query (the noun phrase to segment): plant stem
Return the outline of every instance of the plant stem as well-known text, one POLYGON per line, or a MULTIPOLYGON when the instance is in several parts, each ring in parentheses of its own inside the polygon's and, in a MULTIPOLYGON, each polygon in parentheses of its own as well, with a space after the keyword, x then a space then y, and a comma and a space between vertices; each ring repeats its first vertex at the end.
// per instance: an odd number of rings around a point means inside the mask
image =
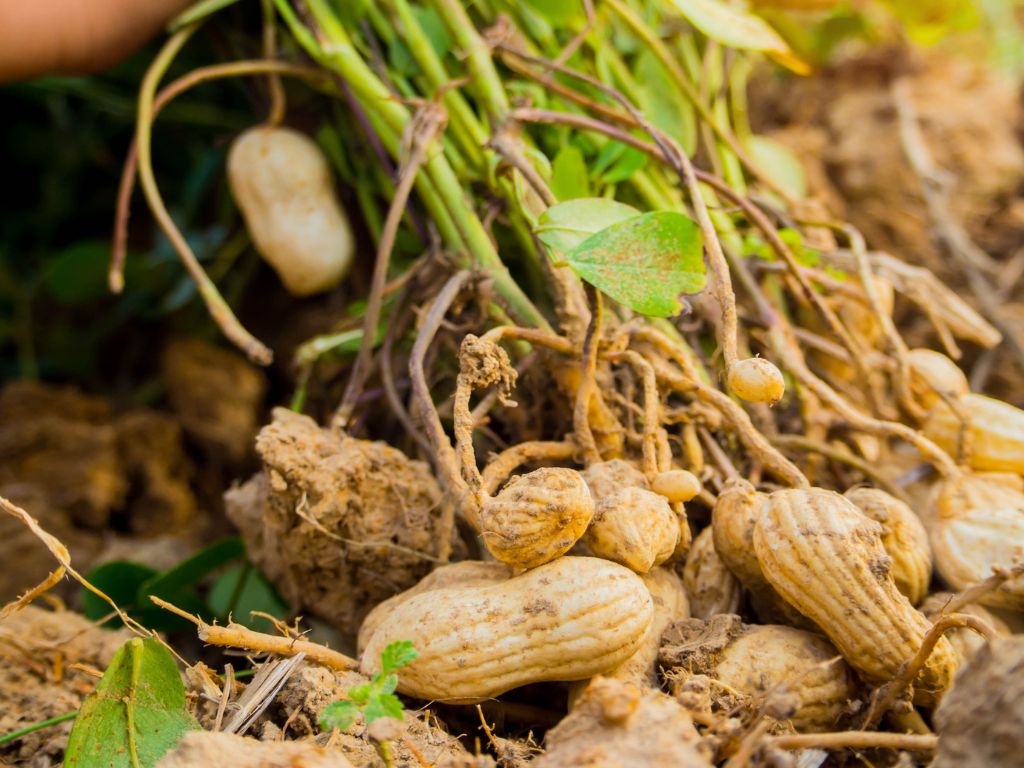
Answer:
POLYGON ((0 744, 8 743, 34 732, 75 718, 79 712, 74 711, 38 722, 7 734, 0 736, 0 744))

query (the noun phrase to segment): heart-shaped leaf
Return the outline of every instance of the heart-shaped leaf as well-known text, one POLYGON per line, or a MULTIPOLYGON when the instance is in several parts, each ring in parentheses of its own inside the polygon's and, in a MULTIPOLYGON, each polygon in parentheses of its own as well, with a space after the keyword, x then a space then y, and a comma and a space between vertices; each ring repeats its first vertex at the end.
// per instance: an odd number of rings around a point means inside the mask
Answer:
POLYGON ((82 705, 69 738, 64 760, 66 768, 152 768, 189 730, 199 730, 200 726, 186 709, 184 688, 174 658, 156 639, 131 638, 119 649, 94 691, 82 705))
POLYGON ((631 206, 604 198, 580 198, 559 203, 546 209, 539 219, 534 231, 542 243, 556 252, 564 254, 570 252, 590 236, 610 225, 639 216, 640 212, 631 206))
POLYGON ((667 318, 682 310, 681 295, 696 293, 703 289, 706 279, 701 236, 697 224, 684 214, 671 211, 661 211, 642 214, 605 227, 584 240, 567 254, 568 265, 581 277, 618 302, 644 315, 667 318))

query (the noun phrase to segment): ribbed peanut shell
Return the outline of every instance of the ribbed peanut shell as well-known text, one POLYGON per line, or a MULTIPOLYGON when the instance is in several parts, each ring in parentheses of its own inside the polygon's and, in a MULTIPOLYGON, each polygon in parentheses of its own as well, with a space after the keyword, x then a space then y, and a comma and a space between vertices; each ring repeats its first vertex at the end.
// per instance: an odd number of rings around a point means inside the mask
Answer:
POLYGON ((913 605, 919 604, 927 594, 932 574, 932 554, 927 532, 918 516, 903 502, 882 490, 863 487, 848 490, 844 495, 868 517, 882 525, 882 544, 892 560, 892 574, 899 591, 907 597, 913 605))
POLYGON ((596 501, 592 522, 583 537, 583 541, 594 555, 622 564, 641 575, 672 557, 680 537, 680 521, 664 497, 642 488, 624 487, 596 501))
MULTIPOLYGON (((917 651, 929 629, 930 624, 897 589, 890 571, 890 560, 883 546, 881 525, 869 519, 839 493, 820 489, 799 489, 773 492, 761 509, 753 536, 755 551, 767 579, 786 601, 816 623, 831 639, 848 663, 871 681, 882 682, 891 679, 917 651)), ((927 705, 934 703, 951 682, 956 669, 957 656, 947 640, 941 639, 915 683, 915 703, 927 705)))
POLYGON ((634 654, 643 641, 654 616, 653 601, 642 578, 622 566, 597 558, 566 556, 491 586, 441 588, 412 597, 389 614, 371 638, 362 656, 363 673, 370 674, 378 670, 380 653, 390 642, 410 640, 420 655, 399 673, 398 692, 419 698, 463 701, 493 696, 532 682, 578 680, 610 671, 634 654))
POLYGON ((496 496, 485 500, 480 512, 481 536, 486 547, 497 560, 519 568, 532 568, 552 560, 568 551, 582 536, 593 516, 594 504, 584 479, 577 470, 562 468, 543 468, 512 478, 496 496))
POLYGON ((438 589, 457 586, 462 587, 490 585, 500 583, 510 578, 514 573, 511 566, 497 561, 480 561, 468 560, 440 566, 422 579, 412 587, 380 603, 371 610, 364 619, 360 627, 357 639, 357 651, 361 653, 380 624, 394 609, 416 595, 438 589))
MULTIPOLYGON (((951 478, 938 484, 934 493, 932 511, 928 524, 937 572, 952 589, 961 590, 990 576, 995 565, 1005 567, 1024 562, 1024 495, 1002 483, 971 476, 951 478)), ((1024 577, 1018 577, 985 594, 978 602, 989 606, 1024 610, 1024 577)))
POLYGON ((709 525, 694 540, 683 569, 683 583, 689 599, 691 613, 694 617, 706 620, 717 614, 733 614, 738 612, 742 597, 742 586, 734 574, 727 568, 715 549, 712 529, 709 525))
POLYGON ((969 393, 970 389, 966 375, 955 362, 942 353, 927 348, 916 348, 907 352, 907 361, 911 370, 910 383, 912 393, 918 402, 929 409, 943 402, 945 397, 958 398, 969 393))
POLYGON ((624 487, 648 488, 648 482, 644 475, 636 465, 622 459, 612 459, 608 461, 597 462, 589 466, 581 473, 594 499, 599 500, 624 487))
POLYGON ((799 698, 798 708, 790 720, 799 732, 816 732, 830 730, 844 713, 855 693, 850 670, 831 643, 820 635, 786 626, 766 625, 747 627, 745 632, 722 649, 713 668, 706 673, 734 689, 751 696, 761 696, 779 684, 785 684, 788 691, 799 698))
POLYGON ((794 624, 810 628, 806 619, 779 596, 765 577, 754 552, 753 531, 761 506, 767 499, 767 495, 757 492, 747 480, 737 478, 728 482, 718 496, 712 515, 712 525, 714 548, 728 569, 735 575, 750 594, 752 606, 760 619, 767 622, 794 624))
POLYGON ((967 430, 967 451, 963 459, 972 469, 1024 473, 1024 411, 997 399, 975 394, 966 394, 957 401, 966 417, 966 422, 962 422, 955 412, 945 404, 936 405, 928 415, 922 429, 924 435, 956 458, 960 450, 962 431, 967 430))

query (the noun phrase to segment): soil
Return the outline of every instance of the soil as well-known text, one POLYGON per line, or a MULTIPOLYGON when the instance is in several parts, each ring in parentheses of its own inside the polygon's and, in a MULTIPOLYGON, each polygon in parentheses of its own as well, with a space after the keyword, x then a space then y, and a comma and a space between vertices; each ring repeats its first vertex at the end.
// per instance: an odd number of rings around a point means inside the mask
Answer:
POLYGON ((411 586, 430 571, 444 545, 455 535, 450 519, 446 522, 441 492, 427 465, 410 459, 387 444, 354 439, 320 427, 310 418, 278 407, 257 438, 257 449, 264 468, 260 473, 226 495, 227 515, 242 533, 250 557, 293 605, 306 609, 332 622, 343 633, 353 637, 366 613, 379 602, 411 586))

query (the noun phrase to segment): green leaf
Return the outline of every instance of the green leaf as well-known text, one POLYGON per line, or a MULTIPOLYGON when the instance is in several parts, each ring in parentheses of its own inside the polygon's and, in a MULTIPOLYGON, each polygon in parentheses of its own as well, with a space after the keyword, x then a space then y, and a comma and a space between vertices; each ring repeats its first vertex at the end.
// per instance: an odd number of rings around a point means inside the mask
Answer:
POLYGON ((601 181, 605 184, 615 184, 628 180, 637 172, 646 166, 649 158, 645 153, 634 147, 627 147, 615 162, 601 177, 601 181))
POLYGON ((697 145, 697 124, 693 107, 689 100, 681 98, 666 98, 666 94, 674 93, 676 88, 669 74, 656 56, 648 49, 644 49, 637 57, 635 65, 635 78, 639 87, 638 97, 642 111, 647 115, 654 125, 676 140, 689 156, 695 153, 697 145))
POLYGON ((286 616, 291 610, 259 570, 249 562, 231 568, 222 574, 214 583, 207 597, 207 602, 211 611, 224 621, 230 614, 234 621, 255 630, 268 631, 273 629, 267 619, 250 615, 255 610, 277 617, 286 616))
POLYGON ((138 597, 138 605, 148 605, 150 594, 169 600, 186 588, 194 586, 209 573, 227 563, 245 556, 244 546, 240 537, 230 536, 214 542, 172 568, 155 576, 140 586, 138 597))
POLYGON ((747 146, 757 164, 780 186, 788 193, 797 198, 803 198, 806 194, 806 182, 803 167, 798 159, 788 147, 770 137, 754 135, 747 140, 747 146))
POLYGON ((410 663, 418 657, 419 653, 414 647, 412 642, 407 640, 402 640, 391 643, 385 647, 381 653, 381 672, 385 675, 398 669, 410 663))
POLYGON ((333 702, 322 711, 319 719, 320 729, 327 730, 336 729, 343 731, 350 727, 355 721, 360 709, 351 701, 342 700, 333 702))
POLYGON ((369 682, 351 687, 348 692, 349 697, 351 701, 358 705, 363 705, 368 701, 373 693, 373 687, 369 682))
POLYGON ((374 697, 369 703, 363 711, 365 722, 369 724, 379 719, 386 718, 403 719, 404 715, 404 711, 401 702, 395 695, 388 693, 383 693, 374 697))
POLYGON ((568 253, 593 234, 612 224, 640 216, 640 211, 628 205, 604 198, 584 198, 559 203, 548 208, 539 218, 534 231, 540 241, 556 252, 568 253))
POLYGON ((548 21, 557 26, 564 26, 575 19, 583 17, 584 11, 582 0, 525 0, 526 4, 532 8, 548 21))
MULTIPOLYGON (((139 586, 158 574, 156 570, 142 564, 129 561, 114 560, 104 563, 91 570, 87 575, 87 580, 110 597, 118 606, 125 610, 135 609, 139 586)), ((110 604, 92 592, 82 588, 83 612, 88 619, 96 621, 112 612, 110 604)), ((106 626, 115 627, 120 625, 120 620, 112 619, 106 626)))
POLYGON ((174 658, 156 639, 131 638, 119 649, 94 691, 83 703, 70 735, 64 758, 65 768, 150 768, 189 731, 201 728, 186 709, 184 688, 174 658))
POLYGON ((382 677, 379 672, 375 677, 377 690, 381 693, 392 693, 396 690, 398 681, 398 676, 393 673, 382 677))
POLYGON ((236 3, 239 0, 200 0, 172 19, 168 26, 168 32, 174 32, 187 25, 207 17, 220 10, 236 3))
POLYGON ((587 238, 567 255, 569 266, 584 279, 618 302, 644 315, 659 317, 669 317, 681 311, 680 294, 701 292, 705 283, 705 267, 703 262, 702 241, 697 224, 684 214, 670 211, 646 213, 607 227, 587 238))
POLYGON ((574 146, 568 144, 563 146, 553 160, 552 171, 551 189, 556 198, 560 200, 566 200, 589 197, 590 191, 588 172, 582 152, 574 146))
POLYGON ((752 13, 732 7, 722 0, 672 0, 677 10, 706 36, 728 47, 765 52, 775 55, 782 63, 797 71, 806 71, 806 65, 795 57, 782 37, 765 21, 752 13))
POLYGON ((74 244, 59 253, 48 262, 43 277, 43 283, 49 295, 60 303, 70 305, 79 305, 94 302, 108 295, 107 272, 110 255, 110 245, 106 242, 85 241, 74 244))

